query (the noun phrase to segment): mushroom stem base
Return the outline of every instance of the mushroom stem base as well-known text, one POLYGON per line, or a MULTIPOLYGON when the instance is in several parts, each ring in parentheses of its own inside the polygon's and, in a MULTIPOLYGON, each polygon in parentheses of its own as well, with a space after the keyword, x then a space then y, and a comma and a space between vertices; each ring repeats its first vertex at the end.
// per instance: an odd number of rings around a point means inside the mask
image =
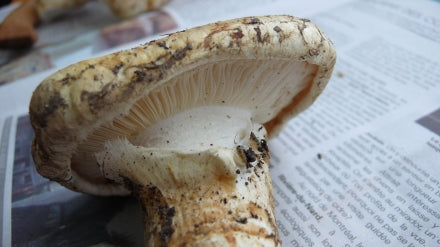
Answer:
POLYGON ((232 187, 226 183, 213 182, 201 191, 192 191, 187 188, 175 188, 171 191, 160 191, 157 187, 139 186, 133 189, 139 199, 144 216, 146 246, 281 246, 276 226, 273 202, 272 189, 268 166, 265 164, 246 169, 253 174, 246 174, 246 171, 242 171, 234 182, 236 186, 232 187))

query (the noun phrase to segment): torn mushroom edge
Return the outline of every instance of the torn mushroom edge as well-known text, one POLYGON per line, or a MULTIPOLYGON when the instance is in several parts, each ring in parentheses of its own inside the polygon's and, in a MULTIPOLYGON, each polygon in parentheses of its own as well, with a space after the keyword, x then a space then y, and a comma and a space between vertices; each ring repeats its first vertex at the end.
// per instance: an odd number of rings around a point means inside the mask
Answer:
POLYGON ((35 136, 32 147, 32 151, 36 167, 40 174, 58 182, 72 190, 101 195, 116 194, 124 195, 130 193, 119 185, 95 184, 84 179, 71 170, 70 157, 77 147, 95 128, 128 111, 131 105, 141 97, 175 76, 207 62, 216 62, 235 59, 256 59, 261 56, 267 59, 292 59, 318 65, 315 77, 306 89, 293 99, 291 106, 282 111, 276 118, 265 125, 271 138, 279 133, 287 121, 311 105, 324 88, 330 78, 336 59, 336 54, 330 41, 315 24, 308 20, 289 16, 265 16, 242 18, 215 23, 172 34, 164 38, 150 42, 142 46, 101 57, 80 62, 63 69, 44 80, 36 90, 30 104, 31 121, 35 131, 35 136), (95 93, 97 98, 108 100, 106 104, 100 106, 103 112, 96 112, 91 109, 92 103, 74 99, 77 83, 73 83, 80 79, 87 69, 93 69, 98 73, 111 71, 115 72, 115 77, 105 85, 97 87, 92 77, 84 81, 82 92, 95 93), (140 60, 145 65, 160 64, 156 67, 148 70, 148 77, 137 83, 121 75, 140 60), (114 91, 102 95, 100 90, 105 87, 114 89, 119 88, 118 92, 114 91), (123 110, 115 112, 115 108, 123 110), (86 91, 95 89, 100 91, 86 91))

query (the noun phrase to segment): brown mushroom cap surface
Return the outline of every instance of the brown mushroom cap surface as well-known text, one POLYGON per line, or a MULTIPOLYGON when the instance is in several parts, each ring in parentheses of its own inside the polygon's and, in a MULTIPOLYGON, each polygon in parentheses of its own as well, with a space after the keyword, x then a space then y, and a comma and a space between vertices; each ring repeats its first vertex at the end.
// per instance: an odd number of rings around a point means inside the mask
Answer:
POLYGON ((288 16, 265 16, 243 18, 209 24, 173 34, 132 49, 80 62, 65 68, 48 77, 36 88, 30 103, 30 116, 35 135, 32 147, 33 158, 39 173, 73 190, 100 195, 124 195, 130 193, 124 185, 109 181, 101 173, 93 154, 102 150, 105 142, 124 137, 129 138, 136 135, 155 122, 187 109, 207 105, 229 106, 250 109, 254 120, 264 125, 270 137, 275 136, 289 119, 311 105, 327 84, 336 60, 336 55, 330 40, 311 21, 288 16))

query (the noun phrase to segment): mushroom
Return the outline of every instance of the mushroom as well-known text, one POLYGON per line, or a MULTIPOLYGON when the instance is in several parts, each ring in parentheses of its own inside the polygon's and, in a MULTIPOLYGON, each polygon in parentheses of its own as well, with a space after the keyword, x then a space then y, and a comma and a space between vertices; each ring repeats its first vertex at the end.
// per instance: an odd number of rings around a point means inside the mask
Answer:
POLYGON ((164 5, 169 1, 167 0, 126 0, 122 1, 114 0, 103 0, 110 8, 115 15, 122 18, 125 18, 137 15, 143 12, 146 12, 158 9, 164 5))
POLYGON ((32 153, 38 173, 73 190, 96 195, 134 195, 139 199, 144 216, 146 246, 280 246, 281 241, 276 226, 272 188, 269 170, 268 138, 276 136, 287 121, 310 105, 322 91, 330 78, 336 58, 332 44, 319 28, 308 20, 287 16, 261 16, 236 19, 214 23, 176 33, 135 48, 77 63, 61 70, 46 79, 36 88, 30 103, 30 115, 35 134, 32 147, 32 153))
MULTIPOLYGON (((139 14, 145 12, 156 10, 166 4, 169 0, 126 0, 122 1, 112 0, 102 0, 110 9, 113 13, 115 15, 122 18, 126 18, 134 16, 139 14)), ((47 20, 55 18, 60 16, 66 13, 72 9, 72 8, 80 6, 90 1, 91 0, 36 0, 35 5, 40 18, 47 20)))

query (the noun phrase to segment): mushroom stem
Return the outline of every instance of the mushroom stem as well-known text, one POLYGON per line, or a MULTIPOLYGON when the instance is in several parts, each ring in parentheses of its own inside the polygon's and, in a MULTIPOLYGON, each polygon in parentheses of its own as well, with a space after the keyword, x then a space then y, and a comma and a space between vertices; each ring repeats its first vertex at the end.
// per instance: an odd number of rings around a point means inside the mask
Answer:
MULTIPOLYGON (((273 205, 263 202, 266 197, 262 198, 256 194, 239 195, 238 190, 230 187, 213 185, 211 190, 206 190, 204 197, 198 193, 192 193, 184 188, 179 188, 171 194, 166 192, 162 193, 157 187, 138 186, 135 190, 140 202, 144 215, 146 246, 278 246, 279 242, 273 210, 273 205)), ((261 181, 255 181, 248 185, 253 190, 258 190, 260 194, 266 193, 271 195, 271 189, 265 184, 269 183, 268 176, 260 173, 268 174, 267 165, 263 166, 259 170, 261 181)), ((241 183, 245 183, 243 178, 238 178, 241 183)))
POLYGON ((183 153, 182 152, 157 150, 133 145, 126 140, 120 140, 113 144, 107 143, 104 151, 96 155, 99 164, 104 175, 109 179, 118 183, 124 183, 130 187, 139 200, 144 216, 146 246, 281 246, 276 226, 274 211, 272 187, 268 164, 269 160, 269 150, 261 132, 266 132, 260 126, 258 135, 251 132, 246 143, 230 148, 213 147, 204 151, 183 153))

